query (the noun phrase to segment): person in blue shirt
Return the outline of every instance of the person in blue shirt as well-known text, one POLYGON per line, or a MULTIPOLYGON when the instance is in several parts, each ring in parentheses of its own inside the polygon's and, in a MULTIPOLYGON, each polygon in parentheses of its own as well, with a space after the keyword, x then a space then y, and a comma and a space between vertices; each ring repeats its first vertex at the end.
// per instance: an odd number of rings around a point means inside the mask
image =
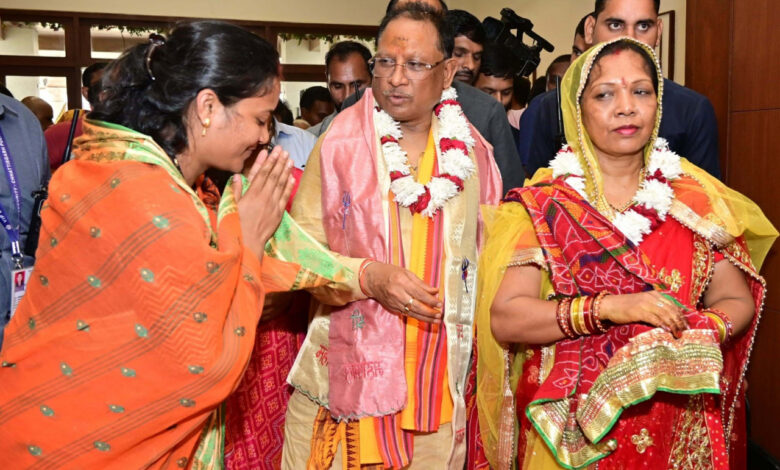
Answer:
MULTIPOLYGON (((670 80, 664 80, 663 113, 659 134, 669 142, 671 149, 717 178, 721 178, 719 155, 717 122, 712 104, 706 97, 670 80)), ((658 16, 661 0, 596 0, 593 14, 585 20, 585 39, 588 44, 595 44, 628 35, 653 47, 659 46, 663 25, 658 16)), ((547 166, 559 149, 558 137, 557 103, 556 94, 554 90, 532 100, 520 121, 519 150, 522 159, 530 175, 540 168, 547 166)))
POLYGON ((303 170, 317 139, 314 135, 306 130, 293 126, 282 123, 274 118, 274 125, 275 131, 272 139, 272 143, 281 147, 289 153, 289 157, 292 161, 295 168, 303 170))
MULTIPOLYGON (((15 207, 9 182, 4 167, 0 167, 0 203, 12 223, 18 220, 21 247, 25 246, 33 210, 34 198, 32 194, 48 182, 50 175, 47 149, 40 123, 30 110, 13 98, 0 94, 0 125, 10 158, 12 159, 20 191, 21 208, 15 207)), ((10 314, 11 272, 14 268, 10 239, 6 230, 0 228, 0 347, 2 347, 2 334, 10 314)), ((27 255, 24 260, 24 267, 30 267, 34 260, 27 255)))

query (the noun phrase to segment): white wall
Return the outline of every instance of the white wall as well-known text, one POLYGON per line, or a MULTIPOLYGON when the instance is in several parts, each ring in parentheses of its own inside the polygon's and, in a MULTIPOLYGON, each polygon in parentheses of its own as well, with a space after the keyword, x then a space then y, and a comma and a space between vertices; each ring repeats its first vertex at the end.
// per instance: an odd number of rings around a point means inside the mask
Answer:
MULTIPOLYGON (((197 17, 311 23, 352 24, 378 24, 388 3, 384 0, 206 0, 69 0, 2 0, 2 7, 16 9, 50 10, 124 14, 197 17)), ((453 0, 449 3, 454 8, 462 8, 471 0, 453 0)))
MULTIPOLYGON (((352 24, 378 24, 386 8, 386 0, 205 0, 135 0, 131 2, 124 0, 71 0, 67 2, 47 0, 3 0, 3 8, 77 11, 149 15, 201 17, 311 23, 352 24)), ((543 53, 540 69, 543 73, 550 61, 556 56, 570 51, 574 30, 581 17, 593 9, 594 0, 449 0, 448 6, 470 11, 480 18, 487 16, 498 17, 501 7, 512 7, 519 15, 529 18, 534 24, 537 32, 556 46, 555 53, 543 53)), ((679 81, 684 77, 685 49, 685 10, 686 0, 661 0, 661 11, 676 10, 677 35, 675 77, 679 81)))
MULTIPOLYGON (((38 51, 38 39, 36 31, 30 28, 9 27, 5 29, 5 39, 0 42, 0 54, 14 55, 33 56, 37 55, 38 51)), ((6 79, 6 85, 18 99, 28 96, 38 96, 38 81, 37 77, 19 77, 11 76, 6 79)))

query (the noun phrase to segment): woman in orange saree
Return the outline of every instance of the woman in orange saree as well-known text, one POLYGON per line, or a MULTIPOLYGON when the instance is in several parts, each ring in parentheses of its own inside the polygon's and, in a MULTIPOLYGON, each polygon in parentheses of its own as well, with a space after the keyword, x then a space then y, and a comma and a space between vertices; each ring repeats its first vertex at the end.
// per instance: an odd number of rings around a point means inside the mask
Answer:
POLYGON ((481 271, 481 298, 478 313, 478 403, 481 433, 487 457, 495 468, 589 468, 610 469, 633 468, 720 469, 745 467, 744 389, 743 378, 763 302, 764 284, 757 272, 777 232, 754 204, 671 152, 657 136, 663 82, 652 49, 626 38, 595 46, 572 65, 563 81, 563 109, 568 143, 548 169, 540 170, 526 187, 511 191, 490 225, 481 271))
MULTIPOLYGON (((221 22, 205 21, 178 25, 166 43, 160 36, 129 50, 109 67, 104 76, 108 91, 84 124, 84 134, 75 144, 76 159, 59 169, 51 182, 33 282, 7 330, 0 360, 0 456, 5 468, 221 468, 224 431, 223 401, 237 385, 250 358, 264 293, 326 282, 318 273, 273 258, 289 259, 291 238, 302 234, 283 213, 292 188, 289 162, 284 152, 261 152, 247 179, 237 178, 220 202, 203 174, 210 167, 240 173, 246 160, 268 136, 265 121, 270 118, 279 96, 279 64, 277 52, 267 42, 241 28, 221 22), (270 238, 283 218, 283 230, 270 238)), ((342 274, 334 263, 321 273, 342 274)))

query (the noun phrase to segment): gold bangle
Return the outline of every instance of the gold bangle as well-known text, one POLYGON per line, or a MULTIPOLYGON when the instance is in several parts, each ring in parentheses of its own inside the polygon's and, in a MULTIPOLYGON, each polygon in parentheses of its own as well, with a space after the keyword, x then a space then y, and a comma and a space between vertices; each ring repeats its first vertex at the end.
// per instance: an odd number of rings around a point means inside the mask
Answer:
POLYGON ((588 334, 588 329, 585 325, 585 297, 580 297, 577 303, 577 310, 576 314, 577 322, 577 327, 580 331, 580 335, 584 335, 588 334))
POLYGON ((580 336, 585 335, 587 331, 584 325, 583 310, 582 306, 584 299, 583 297, 576 297, 572 302, 570 309, 570 314, 572 327, 575 333, 580 336))
POLYGON ((580 335, 579 330, 578 332, 577 325, 575 319, 576 304, 579 300, 579 297, 574 297, 571 301, 568 306, 568 322, 571 327, 574 334, 576 335, 580 335))
POLYGON ((366 297, 370 297, 366 292, 364 287, 363 280, 363 276, 367 267, 372 264, 378 262, 373 259, 367 258, 362 262, 358 272, 358 284, 361 291, 366 297))
POLYGON ((715 324, 719 334, 720 339, 720 343, 722 343, 726 340, 727 336, 727 328, 725 323, 720 317, 715 314, 708 312, 703 313, 711 319, 712 319, 715 324))

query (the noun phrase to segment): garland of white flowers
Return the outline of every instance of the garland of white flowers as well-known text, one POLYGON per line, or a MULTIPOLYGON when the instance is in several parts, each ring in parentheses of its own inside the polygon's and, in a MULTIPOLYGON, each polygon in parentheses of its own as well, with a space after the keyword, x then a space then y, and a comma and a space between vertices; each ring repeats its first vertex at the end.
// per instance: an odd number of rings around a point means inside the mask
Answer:
MULTIPOLYGON (((682 170, 680 157, 669 149, 668 142, 662 138, 657 138, 649 160, 646 175, 633 199, 631 208, 623 212, 617 212, 612 221, 615 227, 636 245, 640 244, 646 235, 650 234, 661 222, 665 221, 672 204, 674 193, 670 183, 681 176, 682 170)), ((564 177, 564 181, 588 201, 585 186, 584 171, 577 156, 569 146, 564 146, 551 163, 554 178, 564 177)))
POLYGON ((401 206, 410 208, 413 213, 419 213, 427 217, 433 217, 444 205, 450 199, 456 196, 463 190, 464 182, 476 172, 475 164, 468 155, 475 144, 468 122, 457 99, 457 93, 454 88, 449 88, 442 93, 440 102, 433 111, 439 122, 439 136, 438 149, 440 174, 432 179, 426 186, 416 181, 411 173, 406 152, 398 144, 403 135, 399 123, 383 110, 376 106, 374 112, 374 124, 381 141, 382 151, 387 164, 391 179, 390 188, 395 195, 395 201, 401 206))

